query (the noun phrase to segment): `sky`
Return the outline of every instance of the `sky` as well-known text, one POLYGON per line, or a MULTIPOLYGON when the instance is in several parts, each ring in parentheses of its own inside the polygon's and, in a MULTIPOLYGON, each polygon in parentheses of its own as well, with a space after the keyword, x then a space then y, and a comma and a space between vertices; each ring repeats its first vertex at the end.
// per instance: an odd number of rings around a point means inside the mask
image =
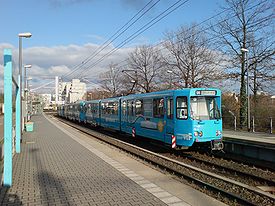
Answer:
MULTIPOLYGON (((151 0, 26 0, 22 1, 16 0, 0 0, 0 17, 1 21, 0 44, 0 54, 2 57, 4 48, 11 48, 13 55, 13 64, 14 68, 18 68, 18 33, 27 32, 31 32, 33 36, 29 39, 23 39, 23 64, 33 64, 32 68, 28 69, 28 75, 33 77, 32 83, 34 88, 42 84, 53 81, 55 75, 62 76, 69 73, 76 65, 80 64, 88 57, 94 54, 100 46, 137 13, 142 8, 151 0)), ((219 9, 225 0, 189 0, 173 12, 146 31, 138 36, 99 64, 90 69, 86 72, 89 78, 96 80, 99 74, 108 68, 108 64, 112 63, 120 62, 126 59, 131 51, 137 46, 144 44, 150 44, 154 45, 162 40, 166 31, 174 31, 183 25, 189 25, 193 23, 199 23, 219 12, 219 9)), ((99 58, 112 49, 116 47, 128 37, 178 0, 154 0, 148 5, 156 5, 138 21, 126 32, 122 36, 118 38, 92 60, 89 65, 83 67, 83 71, 87 69, 99 58)), ((0 60, 0 92, 3 88, 3 57, 0 60)), ((76 72, 72 77, 77 78, 82 74, 76 72)), ((50 83, 48 90, 54 85, 50 83)), ((183 0, 178 3, 186 2, 183 0)))

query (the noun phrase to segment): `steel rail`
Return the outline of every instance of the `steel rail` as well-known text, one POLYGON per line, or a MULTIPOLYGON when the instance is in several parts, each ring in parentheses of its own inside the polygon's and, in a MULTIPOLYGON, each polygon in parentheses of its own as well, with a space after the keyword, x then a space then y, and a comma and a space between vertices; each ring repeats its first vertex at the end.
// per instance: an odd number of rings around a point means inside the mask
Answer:
POLYGON ((257 176, 253 174, 246 172, 235 169, 221 165, 205 160, 198 158, 200 157, 189 156, 183 157, 185 156, 181 156, 181 157, 196 161, 196 162, 200 162, 205 164, 208 165, 215 167, 215 169, 222 170, 227 170, 227 171, 235 173, 240 176, 240 175, 246 177, 256 180, 260 182, 264 182, 270 186, 275 186, 275 182, 273 180, 267 179, 263 177, 257 176))
POLYGON ((106 135, 92 130, 60 118, 58 120, 63 123, 82 132, 114 146, 119 147, 119 148, 154 164, 158 165, 167 170, 177 174, 178 176, 182 176, 186 179, 190 180, 213 190, 219 193, 223 194, 227 197, 236 201, 242 204, 249 205, 259 205, 237 195, 203 181, 185 174, 171 167, 170 167, 172 163, 174 167, 180 166, 220 181, 234 185, 239 186, 237 187, 243 188, 250 192, 255 193, 258 195, 266 197, 275 202, 275 196, 269 193, 263 191, 253 186, 250 186, 236 181, 199 168, 178 161, 153 152, 139 147, 122 141, 106 135), (154 160, 157 158, 165 161, 164 163, 154 160), (137 151, 131 151, 132 149, 137 151), (150 155, 149 157, 146 155, 150 155))

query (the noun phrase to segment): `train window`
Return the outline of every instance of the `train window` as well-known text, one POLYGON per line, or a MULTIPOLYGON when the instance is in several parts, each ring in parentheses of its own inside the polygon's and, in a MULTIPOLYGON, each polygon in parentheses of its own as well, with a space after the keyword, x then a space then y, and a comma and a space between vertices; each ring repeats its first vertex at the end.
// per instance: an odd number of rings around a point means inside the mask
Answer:
POLYGON ((91 106, 92 105, 89 104, 85 105, 86 109, 86 110, 89 114, 91 111, 91 106))
POLYGON ((152 112, 153 114, 152 110, 153 106, 152 105, 152 99, 145 99, 144 98, 143 103, 144 116, 148 117, 152 117, 152 112))
POLYGON ((117 115, 118 113, 118 102, 113 102, 112 105, 112 114, 117 115))
POLYGON ((167 99, 167 118, 169 119, 173 119, 174 115, 174 105, 172 97, 171 99, 167 99))
POLYGON ((96 115, 98 115, 98 110, 99 104, 97 103, 93 103, 92 106, 92 113, 96 115))
POLYGON ((127 110, 126 109, 127 105, 126 101, 123 101, 122 104, 122 115, 125 116, 126 116, 126 112, 127 110))
POLYGON ((128 116, 134 116, 134 101, 130 100, 129 102, 128 100, 128 116))
POLYGON ((95 110, 95 105, 96 104, 92 103, 89 105, 91 113, 94 113, 92 114, 96 113, 95 110))
POLYGON ((113 114, 113 109, 114 111, 113 106, 114 108, 113 102, 108 102, 106 108, 107 115, 108 114, 113 114))
POLYGON ((220 111, 217 104, 216 97, 191 97, 191 116, 193 119, 200 120, 219 119, 221 118, 220 111))
POLYGON ((164 99, 162 98, 158 98, 160 99, 153 99, 153 116, 157 118, 163 118, 164 116, 164 99))
POLYGON ((143 100, 136 100, 135 103, 136 115, 143 115, 143 100))
POLYGON ((107 103, 103 103, 101 104, 102 106, 102 114, 107 114, 107 103))
POLYGON ((98 114, 98 107, 99 105, 95 103, 93 106, 93 110, 95 114, 98 114))
POLYGON ((86 108, 85 105, 81 105, 80 108, 80 112, 84 112, 85 113, 86 112, 86 108))
POLYGON ((187 119, 188 117, 188 112, 187 101, 187 97, 177 97, 177 109, 176 107, 177 117, 179 119, 187 119))

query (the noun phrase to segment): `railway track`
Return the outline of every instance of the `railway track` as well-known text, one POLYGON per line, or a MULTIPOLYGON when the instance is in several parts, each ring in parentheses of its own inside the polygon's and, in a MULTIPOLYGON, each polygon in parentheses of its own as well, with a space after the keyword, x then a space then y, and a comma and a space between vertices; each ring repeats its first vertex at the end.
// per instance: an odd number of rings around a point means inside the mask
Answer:
POLYGON ((164 155, 173 159, 187 163, 204 169, 208 171, 214 172, 221 175, 229 177, 234 180, 239 181, 243 183, 248 183, 253 186, 258 187, 272 188, 271 193, 274 193, 275 185, 275 174, 271 172, 253 167, 253 169, 247 165, 241 165, 238 163, 231 161, 224 160, 218 159, 214 157, 208 156, 204 154, 199 154, 196 152, 191 152, 185 153, 177 151, 173 153, 164 154, 164 155), (254 174, 253 172, 254 169, 254 174))
MULTIPOLYGON (((249 185, 245 183, 232 178, 232 176, 228 177, 229 173, 222 175, 216 171, 210 171, 188 163, 183 162, 181 159, 176 159, 168 155, 163 155, 128 143, 98 132, 63 119, 58 120, 82 132, 121 149, 157 167, 174 174, 181 179, 188 182, 193 186, 198 189, 209 194, 219 200, 231 205, 275 205, 275 196, 258 188, 253 185, 249 185)), ((260 177, 256 180, 257 184, 264 184, 270 185, 275 183, 271 180, 268 180, 260 177)), ((234 170, 235 176, 240 175, 240 171, 238 174, 234 170)), ((256 179, 253 175, 248 178, 256 179)), ((225 167, 221 169, 222 170, 228 170, 225 167)), ((246 175, 243 173, 241 178, 246 175)), ((216 164, 214 167, 218 167, 216 164)), ((199 161, 197 157, 197 162, 199 161)), ((206 162, 204 162, 205 166, 206 162)))

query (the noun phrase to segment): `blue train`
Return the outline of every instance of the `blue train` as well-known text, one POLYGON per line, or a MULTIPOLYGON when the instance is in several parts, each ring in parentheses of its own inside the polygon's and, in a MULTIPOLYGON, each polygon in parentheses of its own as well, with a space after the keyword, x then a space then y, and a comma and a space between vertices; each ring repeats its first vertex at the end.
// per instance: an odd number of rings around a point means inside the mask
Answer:
POLYGON ((221 99, 221 91, 217 89, 207 88, 190 88, 192 89, 171 90, 125 96, 98 100, 84 101, 76 103, 63 105, 58 108, 58 115, 67 119, 115 130, 130 134, 134 137, 140 136, 160 141, 174 148, 188 148, 194 145, 201 145, 205 143, 211 146, 212 150, 219 150, 223 149, 222 136, 221 99))

